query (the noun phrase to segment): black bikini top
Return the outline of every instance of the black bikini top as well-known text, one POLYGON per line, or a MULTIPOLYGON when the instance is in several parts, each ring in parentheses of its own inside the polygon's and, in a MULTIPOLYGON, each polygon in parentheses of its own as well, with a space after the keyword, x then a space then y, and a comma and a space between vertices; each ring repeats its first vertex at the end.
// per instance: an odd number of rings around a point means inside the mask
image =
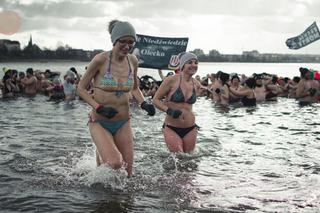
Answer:
POLYGON ((186 102, 185 97, 180 86, 181 84, 182 75, 181 74, 180 79, 179 86, 171 96, 169 101, 177 103, 184 103, 193 104, 195 103, 197 98, 195 89, 194 85, 194 81, 193 84, 193 91, 191 96, 186 102))

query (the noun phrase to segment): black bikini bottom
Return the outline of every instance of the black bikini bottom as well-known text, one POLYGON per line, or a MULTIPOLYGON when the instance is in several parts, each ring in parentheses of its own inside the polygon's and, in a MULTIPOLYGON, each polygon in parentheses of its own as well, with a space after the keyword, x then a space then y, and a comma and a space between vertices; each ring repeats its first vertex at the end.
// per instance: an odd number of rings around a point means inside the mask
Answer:
POLYGON ((164 123, 163 126, 163 128, 167 127, 174 131, 181 139, 183 138, 191 131, 195 128, 198 128, 199 131, 200 127, 198 125, 194 124, 193 126, 185 128, 176 127, 169 125, 168 125, 164 123))

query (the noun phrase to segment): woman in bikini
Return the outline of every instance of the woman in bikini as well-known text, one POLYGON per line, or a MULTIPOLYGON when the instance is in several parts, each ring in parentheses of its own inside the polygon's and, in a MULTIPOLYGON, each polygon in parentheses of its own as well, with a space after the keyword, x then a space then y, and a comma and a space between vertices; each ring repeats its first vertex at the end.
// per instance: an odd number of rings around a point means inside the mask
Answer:
POLYGON ((153 99, 154 105, 160 110, 166 112, 166 116, 163 127, 163 132, 165 141, 170 152, 183 152, 188 153, 194 150, 196 142, 198 127, 195 123, 195 117, 192 111, 192 107, 197 98, 196 93, 201 87, 200 82, 191 77, 197 72, 198 66, 198 60, 196 55, 187 52, 187 53, 180 53, 180 63, 179 67, 181 71, 181 75, 176 75, 165 78, 155 95, 153 99), (166 100, 162 101, 163 97, 166 100))
POLYGON ((244 107, 245 106, 256 106, 256 100, 254 91, 255 85, 255 79, 253 78, 248 78, 245 82, 245 83, 242 89, 239 91, 231 87, 229 87, 230 92, 237 96, 241 97, 241 101, 244 107))
POLYGON ((97 149, 96 153, 98 165, 102 164, 106 164, 110 166, 114 169, 118 169, 125 165, 129 177, 132 175, 133 155, 133 136, 130 119, 129 106, 129 91, 137 99, 142 109, 146 110, 152 117, 155 113, 155 109, 153 105, 146 102, 138 86, 137 75, 138 60, 135 56, 129 53, 133 47, 136 41, 136 35, 135 30, 130 23, 114 20, 109 23, 109 30, 113 46, 112 50, 98 54, 94 57, 88 66, 86 72, 79 83, 77 91, 80 97, 85 101, 93 108, 90 114, 89 123, 88 123, 90 132, 97 149), (94 98, 86 90, 93 79, 94 98))

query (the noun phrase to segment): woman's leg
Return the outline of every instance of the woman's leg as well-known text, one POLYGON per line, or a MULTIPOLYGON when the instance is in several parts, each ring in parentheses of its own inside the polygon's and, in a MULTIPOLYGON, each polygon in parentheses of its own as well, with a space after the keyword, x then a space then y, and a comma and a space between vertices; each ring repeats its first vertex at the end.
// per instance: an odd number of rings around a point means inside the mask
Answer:
POLYGON ((96 160, 97 166, 100 166, 101 164, 101 158, 97 149, 96 150, 96 160))
POLYGON ((179 152, 183 152, 183 142, 179 135, 171 129, 169 127, 165 126, 163 129, 164 138, 168 148, 170 152, 174 152, 175 153, 179 152))
POLYGON ((198 130, 198 128, 196 127, 192 129, 188 134, 184 136, 183 141, 183 152, 188 153, 193 151, 195 147, 196 141, 198 130))
POLYGON ((121 168, 123 161, 122 156, 115 144, 114 141, 113 136, 99 124, 97 123, 89 123, 89 128, 93 141, 95 144, 97 148, 97 153, 101 156, 99 157, 101 158, 97 157, 97 163, 107 164, 111 166, 113 169, 117 169, 121 168))
POLYGON ((114 137, 115 143, 120 153, 122 154, 123 160, 126 164, 126 169, 129 177, 132 176, 133 158, 134 153, 133 152, 133 136, 130 119, 115 133, 114 137))

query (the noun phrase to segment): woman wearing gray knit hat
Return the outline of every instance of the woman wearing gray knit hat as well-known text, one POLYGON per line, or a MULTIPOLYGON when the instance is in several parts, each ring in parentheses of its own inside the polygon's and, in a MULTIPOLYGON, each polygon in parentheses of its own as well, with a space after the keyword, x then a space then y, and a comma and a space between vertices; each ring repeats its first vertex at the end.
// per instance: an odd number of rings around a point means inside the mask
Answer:
POLYGON ((198 127, 195 123, 195 116, 192 111, 192 107, 197 98, 197 94, 202 86, 199 81, 195 80, 192 76, 197 72, 198 66, 198 61, 197 56, 192 53, 187 52, 185 53, 180 53, 179 61, 180 61, 179 67, 181 71, 180 75, 175 75, 165 78, 160 87, 154 96, 153 101, 154 105, 160 110, 166 112, 166 115, 163 127, 163 132, 165 141, 170 152, 183 152, 188 153, 194 150, 196 142, 198 127), (161 101, 164 97, 165 101, 161 101))
POLYGON ((106 164, 110 166, 114 169, 118 169, 125 166, 129 177, 132 175, 133 154, 133 136, 130 119, 129 106, 129 92, 134 96, 141 105, 141 108, 147 111, 152 117, 155 113, 155 109, 153 105, 146 102, 138 86, 137 75, 138 61, 136 57, 130 53, 136 41, 136 35, 135 30, 130 23, 114 20, 109 23, 108 28, 113 46, 112 50, 98 54, 94 57, 88 66, 86 71, 78 86, 78 92, 81 98, 89 104, 92 108, 89 120, 89 129, 94 143, 97 149, 97 165, 106 164), (92 81, 93 83, 94 92, 93 97, 87 93, 86 89, 92 81))

